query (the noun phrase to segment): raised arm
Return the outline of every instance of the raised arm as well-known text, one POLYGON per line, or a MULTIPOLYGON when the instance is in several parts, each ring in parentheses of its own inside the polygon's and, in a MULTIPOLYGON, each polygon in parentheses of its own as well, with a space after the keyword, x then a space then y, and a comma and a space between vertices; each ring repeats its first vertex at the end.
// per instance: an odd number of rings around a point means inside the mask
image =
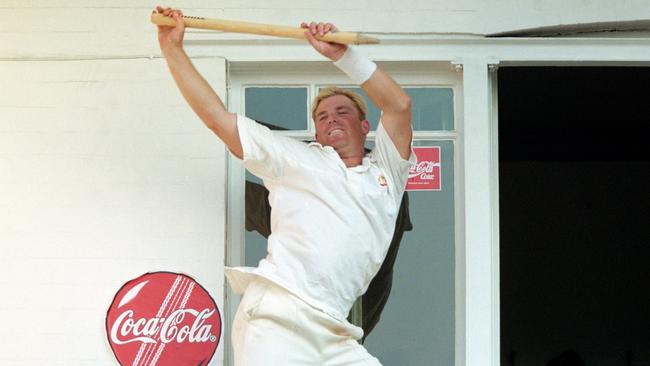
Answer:
POLYGON ((177 85, 186 101, 209 129, 213 131, 225 144, 234 155, 241 159, 243 155, 242 149, 237 128, 237 118, 235 114, 228 112, 222 101, 193 65, 183 48, 184 25, 181 11, 158 6, 155 11, 162 14, 173 18, 177 24, 173 27, 165 26, 158 26, 158 38, 161 50, 167 62, 170 71, 177 85))
POLYGON ((305 28, 305 33, 311 45, 320 53, 331 60, 357 82, 370 98, 375 105, 382 111, 382 124, 399 152, 402 158, 406 159, 410 157, 412 133, 411 112, 411 99, 401 87, 387 74, 375 64, 359 55, 353 48, 345 45, 319 41, 315 36, 321 36, 329 32, 334 32, 338 29, 330 23, 314 23, 310 24, 302 23, 301 27, 305 28))
POLYGON ((403 159, 409 159, 411 150, 412 131, 411 112, 411 99, 399 85, 387 74, 378 67, 367 81, 361 85, 362 88, 370 98, 374 104, 378 106, 382 112, 381 120, 384 127, 403 159))

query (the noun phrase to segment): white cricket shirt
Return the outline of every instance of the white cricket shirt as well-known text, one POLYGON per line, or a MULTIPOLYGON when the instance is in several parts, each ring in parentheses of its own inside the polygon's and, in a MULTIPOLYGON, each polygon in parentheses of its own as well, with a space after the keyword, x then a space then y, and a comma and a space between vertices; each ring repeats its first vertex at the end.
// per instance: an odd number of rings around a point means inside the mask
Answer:
POLYGON ((356 298, 363 294, 385 258, 395 227, 395 223, 410 167, 415 161, 415 154, 411 152, 410 160, 402 159, 392 141, 380 123, 376 133, 375 148, 364 157, 361 165, 348 169, 333 148, 315 143, 308 144, 272 133, 268 128, 242 116, 237 116, 240 140, 243 148, 243 164, 249 171, 262 179, 269 192, 269 200, 271 207, 271 234, 268 238, 267 256, 259 262, 258 267, 226 267, 226 275, 234 291, 241 294, 256 274, 280 285, 314 307, 340 320, 345 319, 356 298))

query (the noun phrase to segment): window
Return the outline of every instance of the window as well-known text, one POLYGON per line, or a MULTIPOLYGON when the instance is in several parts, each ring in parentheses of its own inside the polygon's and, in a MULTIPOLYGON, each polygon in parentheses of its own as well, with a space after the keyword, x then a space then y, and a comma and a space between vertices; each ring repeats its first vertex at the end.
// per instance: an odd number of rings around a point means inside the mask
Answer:
POLYGON ((259 122, 270 124, 289 130, 307 130, 309 121, 308 114, 308 87, 269 87, 260 86, 258 87, 245 87, 245 112, 246 116, 259 122))
MULTIPOLYGON (((410 215, 414 230, 404 233, 394 268, 392 292, 381 316, 381 320, 364 342, 368 350, 386 364, 428 364, 435 358, 436 364, 453 366, 455 361, 456 325, 456 259, 457 218, 455 172, 457 163, 457 127, 462 113, 458 113, 461 76, 452 71, 448 64, 438 65, 432 63, 428 65, 404 65, 405 73, 387 70, 405 89, 413 101, 414 146, 440 147, 442 190, 409 192, 410 215)), ((373 128, 367 139, 367 147, 372 148, 380 113, 357 86, 350 86, 345 76, 304 66, 305 70, 275 70, 269 75, 250 70, 232 70, 231 110, 244 114, 258 121, 278 127, 282 130, 277 132, 305 141, 313 139, 314 129, 310 114, 310 102, 322 87, 336 85, 359 92, 366 98, 369 108, 368 118, 373 128)), ((238 207, 238 233, 231 235, 239 241, 228 245, 230 252, 241 253, 240 262, 228 264, 254 266, 266 255, 266 239, 258 233, 244 231, 242 192, 245 180, 250 184, 261 184, 260 180, 246 172, 237 163, 229 176, 232 190, 229 202, 238 207)), ((357 311, 363 308, 358 302, 357 311)))
MULTIPOLYGON (((414 131, 450 131, 454 130, 454 100, 453 89, 449 87, 434 87, 430 86, 410 87, 404 87, 406 92, 412 99, 412 122, 414 131)), ((368 113, 367 117, 371 123, 371 127, 373 130, 377 128, 377 124, 380 118, 380 112, 371 102, 369 98, 361 88, 356 87, 346 88, 352 90, 363 96, 368 106, 368 113)))

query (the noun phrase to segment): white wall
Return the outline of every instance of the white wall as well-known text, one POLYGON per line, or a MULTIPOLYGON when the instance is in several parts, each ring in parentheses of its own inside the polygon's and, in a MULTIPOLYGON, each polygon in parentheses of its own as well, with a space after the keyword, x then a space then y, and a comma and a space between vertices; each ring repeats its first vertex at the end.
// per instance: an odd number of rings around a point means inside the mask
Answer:
MULTIPOLYGON (((185 14, 290 25, 297 25, 300 21, 320 19, 335 22, 341 29, 371 32, 413 32, 472 33, 485 34, 525 28, 565 24, 650 19, 650 8, 645 0, 623 0, 615 2, 603 0, 413 0, 406 2, 387 0, 360 1, 334 0, 326 2, 311 0, 292 1, 234 0, 213 1, 203 0, 167 1, 168 5, 184 8, 185 14)), ((147 18, 156 1, 104 0, 1 0, 0 8, 0 58, 27 56, 109 55, 141 55, 158 54, 152 28, 147 18)))
MULTIPOLYGON (((223 145, 190 111, 175 88, 162 59, 132 59, 47 62, 0 61, 0 273, 0 312, 4 331, 0 333, 0 365, 115 365, 105 338, 104 317, 115 293, 124 282, 148 271, 165 270, 187 273, 203 284, 223 308, 223 245, 225 237, 225 153, 223 145)), ((219 91, 224 92, 224 61, 220 59, 203 59, 195 62, 219 91)), ((214 363, 221 364, 223 342, 214 363)))

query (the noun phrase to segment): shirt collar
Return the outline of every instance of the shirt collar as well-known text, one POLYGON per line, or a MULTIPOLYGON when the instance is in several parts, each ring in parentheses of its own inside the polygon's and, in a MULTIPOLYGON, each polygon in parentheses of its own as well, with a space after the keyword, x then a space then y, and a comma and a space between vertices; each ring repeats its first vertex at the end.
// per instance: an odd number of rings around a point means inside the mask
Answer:
MULTIPOLYGON (((352 171, 361 173, 367 171, 370 167, 371 164, 377 162, 372 152, 368 152, 363 158, 361 164, 350 168, 345 167, 351 171, 352 171)), ((345 165, 336 152, 333 147, 329 146, 324 146, 318 142, 314 141, 308 143, 308 146, 318 148, 335 153, 338 159, 343 166, 345 165)))

